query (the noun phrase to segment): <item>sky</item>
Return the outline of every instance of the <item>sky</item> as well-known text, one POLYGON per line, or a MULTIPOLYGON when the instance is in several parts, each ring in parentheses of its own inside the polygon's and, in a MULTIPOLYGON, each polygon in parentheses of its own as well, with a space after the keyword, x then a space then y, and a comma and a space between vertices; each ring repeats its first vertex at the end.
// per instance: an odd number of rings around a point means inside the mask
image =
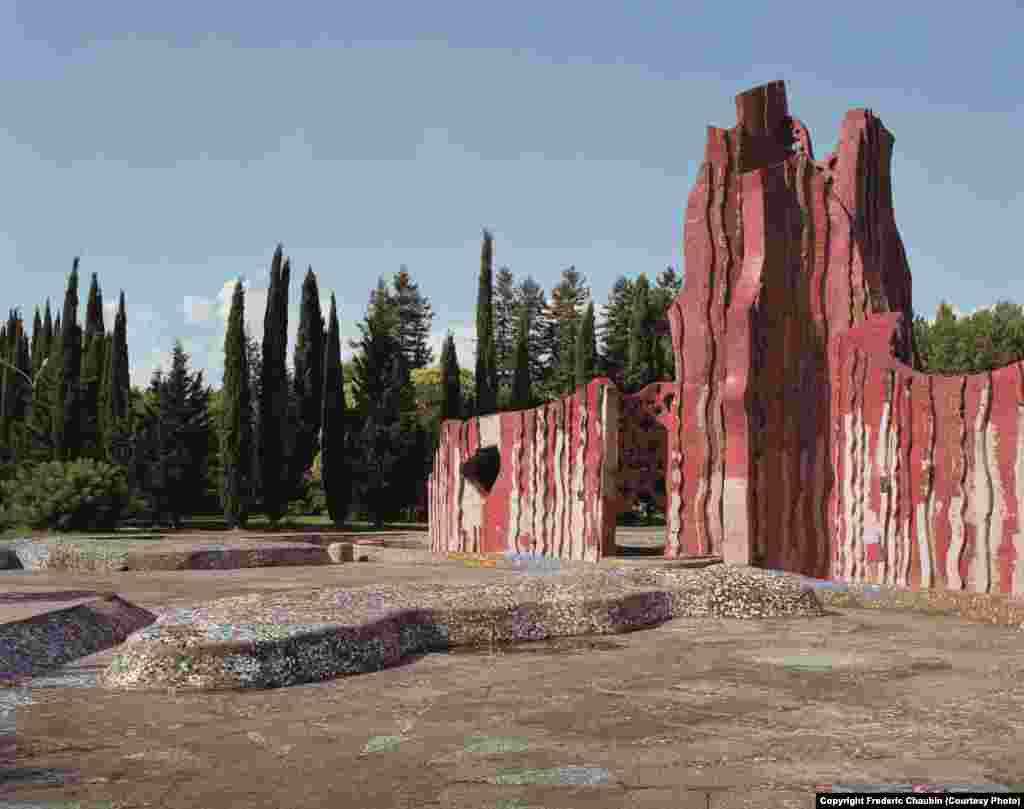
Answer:
POLYGON ((473 365, 477 279, 482 228, 495 234, 495 263, 550 290, 570 264, 583 273, 599 312, 617 278, 682 267, 682 213, 702 157, 708 125, 734 126, 736 94, 769 81, 786 80, 791 113, 807 123, 819 159, 833 148, 846 110, 869 107, 896 137, 892 168, 896 216, 912 272, 914 309, 931 320, 942 298, 965 314, 1004 299, 1024 303, 1024 276, 1016 229, 1024 226, 1024 170, 1021 165, 1024 8, 1017 2, 953 3, 761 4, 657 2, 346 2, 65 2, 0 0, 0 253, 6 308, 19 307, 28 321, 47 297, 58 312, 74 257, 80 256, 80 323, 92 273, 97 272, 111 329, 118 293, 125 291, 132 384, 144 386, 179 338, 208 383, 221 386, 226 315, 235 279, 245 278, 247 321, 261 338, 270 260, 279 241, 290 258, 289 364, 296 332, 302 279, 310 265, 316 273, 325 313, 331 293, 336 296, 345 359, 378 277, 389 279, 404 264, 432 306, 435 356, 447 331, 454 333, 461 367, 473 365))

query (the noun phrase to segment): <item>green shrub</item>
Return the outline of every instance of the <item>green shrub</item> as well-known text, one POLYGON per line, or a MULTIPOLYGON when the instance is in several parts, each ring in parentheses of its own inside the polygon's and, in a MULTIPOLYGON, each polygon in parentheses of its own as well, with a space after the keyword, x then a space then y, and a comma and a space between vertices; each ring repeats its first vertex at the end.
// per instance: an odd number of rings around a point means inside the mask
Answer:
POLYGON ((123 472, 119 467, 90 459, 64 463, 54 461, 17 469, 13 479, 2 483, 4 508, 2 520, 11 525, 62 531, 81 530, 113 530, 129 500, 127 483, 123 472))

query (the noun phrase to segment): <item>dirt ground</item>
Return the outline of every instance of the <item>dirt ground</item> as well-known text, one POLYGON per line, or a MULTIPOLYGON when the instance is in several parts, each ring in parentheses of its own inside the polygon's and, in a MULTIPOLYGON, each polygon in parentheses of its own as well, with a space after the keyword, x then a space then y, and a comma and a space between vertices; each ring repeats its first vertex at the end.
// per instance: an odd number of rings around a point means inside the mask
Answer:
MULTIPOLYGON (((16 749, 0 776, 0 805, 107 807, 315 809, 319 807, 478 809, 727 809, 731 807, 811 807, 816 785, 944 783, 1024 789, 1024 632, 911 612, 844 608, 822 618, 760 620, 676 619, 657 628, 621 635, 528 644, 512 648, 424 655, 385 671, 275 690, 202 693, 104 690, 91 682, 116 649, 82 659, 25 687, 16 714, 16 749)), ((372 562, 333 566, 95 574, 4 572, 0 585, 6 592, 108 591, 149 610, 257 591, 419 580, 486 581, 491 570, 453 565, 442 567, 372 562)))

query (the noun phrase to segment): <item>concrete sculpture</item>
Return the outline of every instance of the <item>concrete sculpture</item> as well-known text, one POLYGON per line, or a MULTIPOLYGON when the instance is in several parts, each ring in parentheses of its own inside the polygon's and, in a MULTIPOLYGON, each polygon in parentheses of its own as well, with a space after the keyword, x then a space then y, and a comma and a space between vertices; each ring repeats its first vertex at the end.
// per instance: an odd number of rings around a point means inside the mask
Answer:
POLYGON ((676 380, 654 384, 633 395, 622 395, 608 379, 596 379, 570 396, 532 410, 445 423, 428 488, 431 543, 433 551, 496 552, 533 550, 564 559, 596 560, 614 551, 615 515, 644 492, 666 509, 666 557, 721 556, 724 561, 786 570, 812 577, 977 592, 1023 594, 1019 509, 1024 483, 1021 413, 1024 363, 969 377, 922 375, 913 340, 910 272, 893 214, 890 169, 894 138, 869 109, 847 112, 835 153, 816 162, 807 128, 789 115, 784 83, 774 82, 737 95, 737 125, 729 130, 709 127, 705 157, 688 201, 684 226, 686 282, 669 310, 676 380), (461 466, 487 446, 495 476, 490 482, 464 475, 461 466))

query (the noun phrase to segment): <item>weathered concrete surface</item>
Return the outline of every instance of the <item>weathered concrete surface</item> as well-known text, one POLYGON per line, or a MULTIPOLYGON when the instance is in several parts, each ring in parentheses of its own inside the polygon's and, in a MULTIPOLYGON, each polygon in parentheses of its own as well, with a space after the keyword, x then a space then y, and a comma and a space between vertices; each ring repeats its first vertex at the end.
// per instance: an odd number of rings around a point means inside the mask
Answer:
MULTIPOLYGON (((614 476, 618 510, 644 494, 666 508, 666 558, 709 556, 817 577, 995 593, 1024 593, 1024 576, 1017 562, 1024 548, 1018 515, 1024 486, 1021 435, 1022 363, 970 378, 921 375, 913 339, 910 271, 893 212, 890 170, 894 138, 869 109, 847 112, 835 152, 817 162, 807 128, 789 113, 784 84, 776 81, 737 96, 737 125, 728 130, 709 126, 705 157, 687 204, 684 228, 685 285, 668 312, 675 358, 675 378, 624 398, 618 433, 619 465, 605 459, 602 478, 614 476)), ((461 541, 449 524, 455 512, 440 482, 434 484, 432 529, 439 550, 461 541)), ((606 490, 585 483, 581 502, 609 513, 606 490)), ((553 519, 558 498, 535 501, 534 519, 553 519)), ((508 491, 495 489, 485 500, 488 513, 500 514, 508 491)), ((547 551, 558 556, 577 552, 565 539, 547 551)), ((587 547, 606 553, 614 544, 607 540, 587 547)), ((450 425, 444 441, 470 428, 450 425)))
MULTIPOLYGON (((647 631, 609 637, 533 644, 470 654, 433 654, 373 674, 284 689, 209 693, 107 691, 94 680, 119 649, 105 650, 18 689, 4 689, 15 704, 6 747, 0 727, 0 799, 42 805, 202 807, 325 807, 477 809, 544 807, 704 808, 727 809, 755 806, 807 807, 817 785, 963 783, 1024 790, 1019 708, 1023 695, 1024 634, 1009 628, 965 623, 949 617, 879 610, 842 609, 827 618, 770 620, 678 619, 647 631)), ((252 592, 406 581, 489 581, 493 572, 447 565, 440 578, 437 567, 417 562, 404 565, 355 565, 138 573, 4 572, 9 592, 42 589, 112 590, 151 612, 252 592)))

